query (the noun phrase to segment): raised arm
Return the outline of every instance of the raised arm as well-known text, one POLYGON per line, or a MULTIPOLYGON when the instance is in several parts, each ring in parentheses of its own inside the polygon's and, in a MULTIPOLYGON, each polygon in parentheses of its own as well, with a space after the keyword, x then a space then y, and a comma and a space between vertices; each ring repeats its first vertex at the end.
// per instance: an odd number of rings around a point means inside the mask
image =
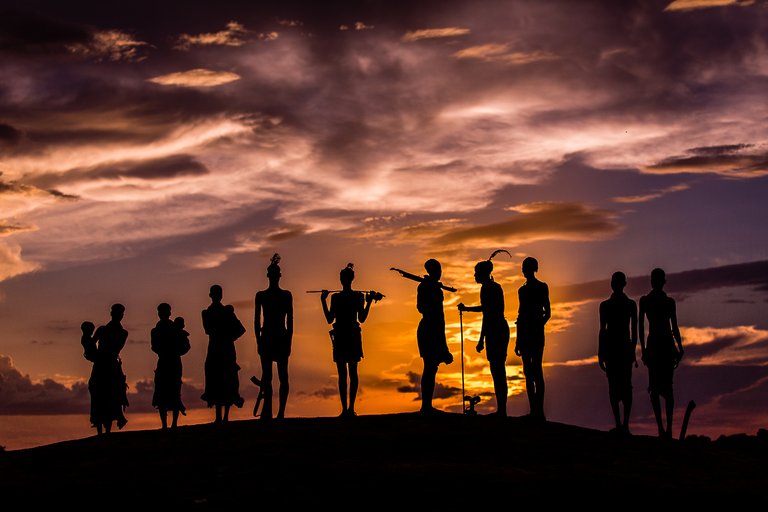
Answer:
POLYGON ((365 294, 364 301, 364 307, 362 302, 361 307, 358 313, 358 316, 360 323, 364 323, 368 316, 373 300, 373 292, 369 292, 365 294))
POLYGON ((333 306, 334 302, 332 298, 331 303, 331 310, 328 306, 327 299, 329 294, 329 290, 322 290, 321 295, 321 302, 325 318, 328 324, 332 323, 334 319, 334 315, 333 306))

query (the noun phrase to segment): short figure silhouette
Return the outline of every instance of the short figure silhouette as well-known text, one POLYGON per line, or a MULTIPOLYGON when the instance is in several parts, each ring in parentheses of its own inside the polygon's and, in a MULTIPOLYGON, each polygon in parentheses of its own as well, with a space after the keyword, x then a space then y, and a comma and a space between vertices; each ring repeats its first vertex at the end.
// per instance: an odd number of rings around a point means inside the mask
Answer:
POLYGON ((445 331, 446 326, 443 306, 444 296, 440 280, 442 273, 442 267, 437 259, 429 259, 425 262, 424 267, 427 273, 417 287, 417 310, 422 316, 417 329, 417 342, 420 356, 423 361, 423 370, 421 378, 421 413, 427 415, 437 412, 432 403, 436 382, 436 376, 440 363, 451 364, 453 360, 453 356, 448 348, 445 331))
POLYGON ((506 375, 506 361, 510 336, 509 325, 505 317, 505 310, 504 293, 500 284, 495 282, 491 274, 493 269, 492 257, 487 260, 479 262, 475 265, 474 277, 476 282, 482 285, 480 293, 480 306, 465 306, 462 302, 458 306, 459 311, 483 312, 481 331, 476 349, 479 353, 485 348, 493 380, 497 406, 496 415, 501 416, 506 416, 506 409, 508 389, 506 375))
POLYGON ((127 397, 127 381, 122 369, 122 362, 119 355, 126 342, 128 333, 122 326, 121 322, 126 308, 121 304, 113 304, 110 311, 111 319, 107 324, 100 326, 94 331, 94 324, 83 321, 81 341, 86 359, 94 363, 88 385, 91 399, 90 422, 99 434, 111 432, 113 420, 121 430, 127 422, 124 412, 129 403, 127 397))
POLYGON ((538 420, 544 420, 544 399, 545 385, 542 365, 545 340, 545 326, 551 315, 549 292, 547 284, 537 279, 535 274, 538 270, 538 261, 532 257, 526 257, 522 263, 522 272, 527 281, 518 289, 519 307, 516 323, 517 333, 515 352, 522 360, 530 409, 529 417, 538 420))
POLYGON ((683 356, 682 340, 677 321, 676 306, 675 300, 662 291, 666 281, 665 271, 656 267, 651 273, 651 291, 646 295, 642 296, 639 302, 639 332, 643 363, 648 368, 649 380, 649 391, 660 437, 671 438, 674 406, 673 381, 673 374, 683 356), (660 397, 665 398, 666 410, 666 430, 662 419, 660 397), (645 320, 646 316, 648 321, 648 335, 646 340, 645 331, 645 320))
POLYGON ((288 362, 291 351, 293 332, 293 301, 291 292, 280 288, 281 269, 279 265, 280 259, 279 254, 274 254, 266 272, 270 287, 255 293, 255 312, 254 327, 258 351, 261 360, 262 374, 261 383, 264 399, 261 419, 267 420, 272 418, 272 381, 273 375, 272 362, 276 363, 280 385, 279 390, 279 406, 276 418, 284 418, 289 391, 288 362))
POLYGON ((636 353, 637 339, 637 304, 623 292, 627 282, 625 274, 621 272, 615 272, 611 279, 612 296, 599 305, 598 365, 606 374, 608 380, 609 398, 615 422, 615 432, 629 435, 629 421, 632 404, 632 366, 637 367, 636 353), (623 422, 620 413, 620 405, 623 401, 624 407, 623 422))
POLYGON ((222 305, 223 291, 221 285, 212 285, 209 294, 212 303, 202 313, 202 321, 205 332, 209 338, 207 353, 204 367, 205 379, 205 390, 201 397, 209 406, 216 408, 215 423, 227 422, 229 418, 229 412, 232 405, 243 407, 244 400, 239 393, 239 380, 238 373, 240 368, 237 362, 235 343, 245 332, 245 328, 237 317, 233 305, 222 305))
POLYGON ((150 333, 151 349, 159 356, 155 373, 152 405, 158 409, 162 429, 167 429, 167 412, 172 411, 172 429, 177 427, 179 414, 186 414, 181 398, 182 374, 183 369, 181 357, 189 351, 190 347, 188 334, 184 329, 183 318, 179 317, 174 321, 171 320, 171 306, 166 303, 162 303, 157 306, 158 321, 150 333))
POLYGON ((338 373, 338 385, 342 408, 341 417, 356 417, 355 403, 359 385, 358 365, 363 356, 361 326, 367 318, 376 292, 365 293, 353 290, 351 286, 355 276, 353 264, 349 263, 339 274, 342 290, 331 295, 330 308, 327 302, 329 290, 321 290, 321 301, 327 323, 333 324, 331 334, 333 360, 336 364, 338 373), (347 399, 347 386, 349 390, 349 396, 347 399), (347 375, 350 380, 347 384, 347 375))

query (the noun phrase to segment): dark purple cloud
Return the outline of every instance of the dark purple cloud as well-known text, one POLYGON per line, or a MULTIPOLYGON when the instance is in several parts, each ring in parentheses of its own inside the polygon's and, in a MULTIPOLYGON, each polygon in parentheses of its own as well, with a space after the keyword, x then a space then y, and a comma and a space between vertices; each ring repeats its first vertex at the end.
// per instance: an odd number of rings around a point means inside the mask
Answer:
MULTIPOLYGON (((397 387, 397 392, 409 394, 410 393, 416 393, 414 400, 421 400, 421 374, 413 372, 407 372, 407 377, 409 384, 397 387)), ((450 398, 456 396, 461 396, 461 389, 453 386, 447 386, 439 382, 436 382, 433 397, 435 399, 441 399, 450 398)))

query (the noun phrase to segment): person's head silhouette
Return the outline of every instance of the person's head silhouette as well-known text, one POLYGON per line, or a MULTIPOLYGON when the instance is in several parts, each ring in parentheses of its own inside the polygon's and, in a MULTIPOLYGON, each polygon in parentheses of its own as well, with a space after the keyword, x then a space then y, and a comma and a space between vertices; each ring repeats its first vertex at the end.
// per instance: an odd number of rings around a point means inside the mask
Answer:
POLYGON ((651 273, 651 285, 653 289, 659 290, 663 289, 666 282, 666 278, 665 271, 660 268, 654 268, 651 273))
POLYGON ((441 265, 437 259, 431 258, 424 263, 424 267, 427 272, 429 276, 436 280, 440 279, 442 271, 441 265))
POLYGON ((209 296, 214 303, 220 303, 222 299, 223 295, 223 291, 220 285, 215 284, 210 287, 209 296))
POLYGON ((355 276, 353 263, 348 263, 346 267, 340 271, 340 280, 341 284, 345 287, 350 287, 353 280, 355 276))
POLYGON ((165 320, 170 318, 171 314, 171 306, 167 303, 162 303, 157 306, 157 312, 159 318, 165 320))
POLYGON ((614 292, 618 293, 623 290, 627 283, 626 277, 623 272, 618 271, 613 273, 611 280, 611 287, 614 292))
POLYGON ((278 282, 281 276, 281 269, 279 265, 281 258, 279 254, 275 253, 271 258, 269 266, 267 268, 267 276, 271 284, 278 282))
POLYGON ((477 283, 482 283, 487 281, 491 279, 491 274, 493 269, 493 265, 490 259, 488 259, 477 263, 474 268, 474 278, 477 283))
POLYGON ((122 304, 117 303, 112 305, 110 314, 112 319, 116 321, 122 320, 124 316, 125 308, 122 304))
POLYGON ((523 275, 527 278, 533 278, 536 271, 538 271, 538 262, 535 258, 531 257, 526 257, 522 263, 522 271, 523 275))

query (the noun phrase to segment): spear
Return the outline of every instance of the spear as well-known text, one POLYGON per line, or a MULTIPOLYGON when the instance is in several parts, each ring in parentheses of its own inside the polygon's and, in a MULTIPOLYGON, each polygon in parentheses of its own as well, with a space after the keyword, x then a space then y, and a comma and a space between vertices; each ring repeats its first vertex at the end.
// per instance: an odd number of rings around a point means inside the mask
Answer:
MULTIPOLYGON (((420 283, 424 281, 424 277, 419 276, 405 271, 397 268, 392 267, 390 270, 398 272, 401 276, 406 278, 420 283)), ((447 286, 439 282, 441 288, 447 291, 454 292, 458 289, 451 287, 447 286)))

